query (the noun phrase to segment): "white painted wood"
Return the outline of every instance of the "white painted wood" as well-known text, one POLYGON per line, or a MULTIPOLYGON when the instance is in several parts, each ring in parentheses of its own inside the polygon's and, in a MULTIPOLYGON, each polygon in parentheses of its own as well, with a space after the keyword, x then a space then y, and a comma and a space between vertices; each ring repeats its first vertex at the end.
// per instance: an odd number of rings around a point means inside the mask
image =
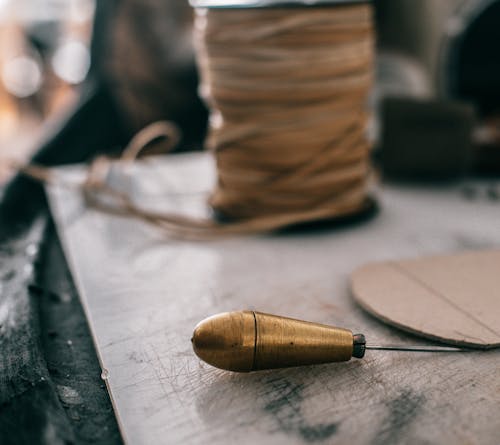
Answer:
MULTIPOLYGON (((366 262, 500 246, 500 204, 482 198, 466 201, 459 185, 440 188, 387 187, 380 192, 382 213, 373 221, 340 229, 234 238, 212 242, 180 242, 166 240, 157 230, 137 221, 113 217, 84 208, 76 191, 52 187, 48 190, 51 207, 85 308, 125 441, 129 444, 158 444, 162 443, 273 444, 329 443, 338 444, 458 443, 497 444, 500 430, 500 351, 446 354, 370 352, 365 359, 339 364, 248 374, 232 374, 203 365, 191 351, 190 338, 195 323, 209 315, 226 310, 252 309, 346 327, 365 334, 372 343, 415 343, 420 340, 388 327, 365 314, 348 296, 348 274, 366 262)), ((128 186, 136 198, 152 206, 204 214, 206 194, 214 180, 212 163, 205 154, 171 156, 134 167, 128 186)), ((79 175, 79 170, 65 169, 67 176, 79 175)))

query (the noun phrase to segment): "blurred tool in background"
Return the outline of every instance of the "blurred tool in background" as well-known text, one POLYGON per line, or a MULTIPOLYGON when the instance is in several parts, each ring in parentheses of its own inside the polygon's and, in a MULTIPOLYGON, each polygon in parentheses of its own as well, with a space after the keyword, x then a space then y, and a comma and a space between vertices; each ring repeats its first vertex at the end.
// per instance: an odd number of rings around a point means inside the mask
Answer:
POLYGON ((500 37, 500 1, 494 0, 379 0, 377 5, 379 41, 377 105, 379 110, 379 145, 382 165, 386 175, 400 179, 421 178, 449 179, 473 172, 500 173, 499 117, 500 113, 500 58, 495 49, 500 37))

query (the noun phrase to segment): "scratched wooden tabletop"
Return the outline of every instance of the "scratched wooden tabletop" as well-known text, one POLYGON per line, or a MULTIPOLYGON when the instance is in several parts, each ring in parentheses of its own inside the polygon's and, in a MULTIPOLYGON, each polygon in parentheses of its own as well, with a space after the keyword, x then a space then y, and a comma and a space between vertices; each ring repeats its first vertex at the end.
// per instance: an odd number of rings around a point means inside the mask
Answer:
MULTIPOLYGON (((270 444, 332 443, 341 444, 500 444, 500 351, 441 354, 369 352, 365 359, 336 364, 248 374, 231 374, 201 363, 191 350, 190 337, 195 323, 214 313, 246 308, 341 326, 365 334, 371 343, 426 343, 387 326, 361 311, 349 294, 349 274, 357 267, 369 261, 415 257, 423 255, 500 247, 500 202, 486 198, 489 184, 479 182, 438 187, 385 186, 377 192, 382 210, 377 217, 362 224, 204 242, 173 241, 142 222, 109 216, 85 208, 77 191, 53 186, 48 190, 52 209, 70 266, 82 300, 123 437, 127 444, 177 443, 270 444)), ((110 181, 130 192, 142 205, 196 214, 207 214, 205 200, 214 180, 213 164, 207 155, 194 154, 155 159, 137 167, 126 175, 114 174, 110 181)), ((79 168, 63 170, 68 177, 80 177, 79 168)))

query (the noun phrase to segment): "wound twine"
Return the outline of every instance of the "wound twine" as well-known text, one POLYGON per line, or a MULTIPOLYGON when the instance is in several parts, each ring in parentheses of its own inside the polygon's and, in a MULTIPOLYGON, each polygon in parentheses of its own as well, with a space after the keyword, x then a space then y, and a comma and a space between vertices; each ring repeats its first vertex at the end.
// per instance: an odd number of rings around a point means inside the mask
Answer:
MULTIPOLYGON (((367 117, 366 104, 372 82, 374 45, 372 11, 368 4, 320 7, 242 9, 197 9, 195 21, 195 41, 202 80, 200 90, 210 109, 210 131, 206 146, 213 151, 217 165, 217 183, 209 202, 217 215, 222 215, 226 222, 147 210, 134 203, 128 195, 106 184, 106 178, 113 161, 102 157, 93 162, 84 183, 79 185, 89 205, 107 212, 139 218, 162 228, 171 236, 186 238, 209 238, 221 235, 265 232, 300 223, 324 219, 332 219, 360 212, 366 207, 370 172, 370 148, 365 135, 367 117), (112 205, 102 197, 113 198, 112 205)), ((179 134, 171 123, 157 122, 139 132, 124 152, 120 163, 132 162, 152 140, 166 135, 174 146, 179 134)), ((24 166, 21 170, 28 175, 44 181, 55 180, 49 170, 35 166, 24 166)))
POLYGON ((369 148, 365 135, 367 98, 371 87, 373 68, 373 26, 371 5, 360 4, 347 6, 243 9, 197 9, 195 24, 195 43, 202 80, 200 91, 211 110, 208 146, 214 151, 217 163, 218 183, 209 203, 217 212, 234 220, 253 220, 264 218, 280 217, 288 224, 324 218, 334 218, 359 211, 365 205, 367 180, 369 173, 369 148))

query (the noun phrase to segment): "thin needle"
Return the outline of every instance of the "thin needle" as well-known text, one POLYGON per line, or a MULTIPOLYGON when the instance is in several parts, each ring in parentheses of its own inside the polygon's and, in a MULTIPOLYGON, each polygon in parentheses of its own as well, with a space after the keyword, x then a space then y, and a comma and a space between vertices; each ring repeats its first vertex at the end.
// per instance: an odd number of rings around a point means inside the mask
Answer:
POLYGON ((396 351, 402 351, 425 352, 466 352, 471 350, 469 349, 453 347, 431 346, 407 346, 387 345, 383 346, 379 345, 367 345, 366 348, 368 350, 373 350, 396 351))

